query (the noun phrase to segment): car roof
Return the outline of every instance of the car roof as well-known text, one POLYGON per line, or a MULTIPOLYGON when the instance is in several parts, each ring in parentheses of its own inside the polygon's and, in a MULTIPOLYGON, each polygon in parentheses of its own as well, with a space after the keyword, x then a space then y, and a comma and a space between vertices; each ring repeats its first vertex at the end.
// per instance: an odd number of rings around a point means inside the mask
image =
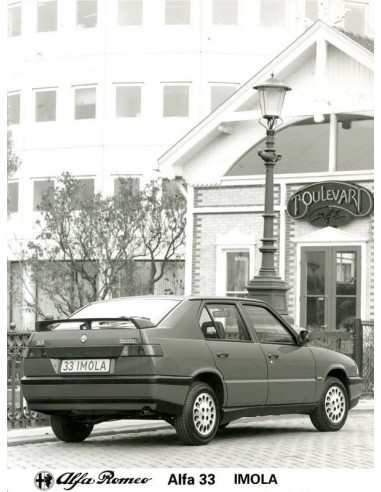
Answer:
POLYGON ((268 304, 261 300, 253 298, 241 297, 224 296, 208 295, 145 295, 143 296, 133 296, 121 297, 103 300, 95 301, 90 303, 91 305, 101 303, 113 302, 118 301, 123 301, 136 299, 136 300, 140 299, 145 300, 149 299, 164 300, 175 300, 179 301, 188 300, 196 300, 219 301, 230 301, 228 302, 236 301, 253 302, 264 304, 268 304))

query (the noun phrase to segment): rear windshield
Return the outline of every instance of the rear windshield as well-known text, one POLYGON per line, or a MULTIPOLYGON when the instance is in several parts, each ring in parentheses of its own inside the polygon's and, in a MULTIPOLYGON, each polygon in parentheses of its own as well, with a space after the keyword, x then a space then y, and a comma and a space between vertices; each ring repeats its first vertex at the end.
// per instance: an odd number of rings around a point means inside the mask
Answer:
MULTIPOLYGON (((95 303, 85 307, 73 315, 70 319, 83 318, 105 318, 109 317, 113 318, 124 317, 137 317, 149 319, 155 326, 181 301, 172 299, 154 299, 132 298, 130 299, 119 299, 103 302, 95 303)), ((80 323, 66 324, 57 325, 55 329, 73 329, 80 328, 80 323)), ((126 321, 118 323, 118 327, 135 328, 132 323, 126 321)), ((104 326, 93 326, 93 328, 100 328, 104 326)))

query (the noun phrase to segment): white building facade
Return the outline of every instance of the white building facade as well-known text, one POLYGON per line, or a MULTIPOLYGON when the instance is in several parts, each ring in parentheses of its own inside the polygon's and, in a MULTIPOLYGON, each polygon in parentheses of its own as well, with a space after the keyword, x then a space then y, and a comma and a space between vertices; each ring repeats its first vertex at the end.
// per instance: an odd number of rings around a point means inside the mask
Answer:
POLYGON ((38 208, 43 193, 63 172, 68 171, 92 190, 113 194, 119 177, 130 176, 138 186, 157 174, 157 161, 173 144, 240 88, 242 84, 299 36, 317 19, 364 36, 373 37, 373 1, 309 0, 9 0, 7 55, 8 125, 12 131, 16 152, 23 162, 18 171, 9 179, 8 188, 10 218, 8 232, 10 261, 16 261, 19 247, 35 236, 34 224, 39 215, 38 208))

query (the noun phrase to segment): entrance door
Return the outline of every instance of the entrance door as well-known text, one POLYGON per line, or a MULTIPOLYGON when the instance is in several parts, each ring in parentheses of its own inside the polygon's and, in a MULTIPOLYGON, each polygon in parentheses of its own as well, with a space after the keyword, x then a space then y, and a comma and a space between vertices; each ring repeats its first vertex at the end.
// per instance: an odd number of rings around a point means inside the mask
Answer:
POLYGON ((302 248, 301 289, 301 326, 311 329, 331 331, 337 329, 348 329, 352 327, 354 318, 360 316, 360 247, 342 247, 338 246, 332 247, 326 247, 308 247, 302 248))

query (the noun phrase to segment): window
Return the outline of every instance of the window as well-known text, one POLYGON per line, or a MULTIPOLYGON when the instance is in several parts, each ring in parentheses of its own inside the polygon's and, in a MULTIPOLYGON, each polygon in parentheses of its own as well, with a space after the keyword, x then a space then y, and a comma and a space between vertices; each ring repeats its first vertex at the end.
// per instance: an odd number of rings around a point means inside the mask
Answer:
POLYGON ((97 0, 77 0, 77 14, 76 19, 77 27, 82 28, 90 28, 97 27, 97 0))
POLYGON ((19 124, 20 122, 20 93, 10 93, 9 95, 8 93, 7 104, 7 121, 9 125, 12 124, 19 124))
POLYGON ((205 338, 217 338, 225 340, 236 341, 250 340, 249 336, 243 321, 236 307, 231 304, 207 304, 207 310, 210 315, 208 320, 206 313, 202 313, 200 320, 200 326, 205 338), (213 320, 211 325, 210 316, 213 320))
POLYGON ((131 194, 135 194, 139 193, 140 189, 140 178, 138 177, 118 177, 114 179, 114 195, 118 195, 121 193, 122 189, 125 190, 131 194))
POLYGON ((21 35, 21 5, 19 4, 15 4, 17 5, 13 5, 8 8, 8 37, 13 37, 21 35))
POLYGON ((165 0, 165 25, 186 25, 190 24, 190 0, 165 0))
POLYGON ((7 203, 8 207, 8 213, 13 213, 18 212, 18 206, 19 188, 19 184, 16 182, 12 182, 8 183, 8 199, 7 203))
POLYGON ((127 85, 123 86, 116 86, 116 115, 118 118, 129 117, 139 117, 141 114, 141 87, 136 85, 127 85))
POLYGON ((365 10, 366 6, 363 4, 355 2, 346 2, 345 7, 347 11, 344 22, 345 26, 345 30, 351 32, 355 34, 364 35, 365 33, 365 10))
POLYGON ((92 198, 94 194, 94 179, 88 178, 82 179, 76 179, 79 185, 76 191, 74 198, 74 208, 77 209, 81 208, 81 204, 82 202, 92 198))
POLYGON ((226 295, 232 296, 247 295, 246 286, 249 281, 249 251, 229 252, 226 252, 226 273, 227 271, 226 280, 226 295))
POLYGON ((33 186, 34 190, 33 199, 33 211, 38 211, 43 210, 42 205, 42 200, 45 193, 54 188, 54 181, 50 180, 43 180, 39 181, 34 181, 33 186))
POLYGON ((211 111, 213 111, 220 105, 228 99, 237 89, 237 85, 229 85, 223 84, 225 85, 211 85, 211 111))
POLYGON ((185 85, 169 85, 163 87, 164 94, 163 95, 163 117, 185 117, 189 116, 189 86, 185 85))
POLYGON ((266 309, 260 306, 244 305, 244 308, 252 323, 257 334, 258 338, 261 343, 277 343, 294 344, 294 340, 292 336, 284 326, 266 309))
POLYGON ((42 32, 57 31, 57 1, 50 1, 42 1, 37 3, 37 31, 42 32))
POLYGON ((338 124, 338 140, 337 171, 374 169, 374 119, 360 119, 356 120, 354 115, 339 115, 338 118, 343 120, 338 124))
MULTIPOLYGON (((276 136, 276 149, 282 154, 282 158, 275 167, 274 174, 302 173, 311 172, 321 172, 328 171, 329 151, 329 122, 319 123, 314 123, 313 119, 311 118, 279 130, 276 136), (295 142, 300 142, 302 145, 295 145, 295 142)), ((258 155, 258 150, 263 148, 264 140, 262 140, 245 154, 232 166, 227 175, 231 176, 246 175, 262 175, 265 173, 263 162, 258 155)))
POLYGON ((327 329, 328 331, 352 328, 354 318, 360 316, 360 288, 361 270, 360 261, 361 253, 359 247, 347 246, 322 246, 320 247, 308 247, 302 248, 301 291, 301 325, 313 330, 321 331, 327 329))
POLYGON ((261 0, 260 5, 260 20, 261 26, 266 27, 285 27, 285 16, 286 12, 285 5, 285 0, 261 0))
POLYGON ((75 120, 88 119, 94 119, 96 116, 96 87, 88 87, 84 88, 75 88, 75 120))
POLYGON ((316 21, 318 19, 319 9, 318 0, 306 0, 305 5, 305 17, 312 21, 316 21))
POLYGON ((142 21, 143 4, 142 0, 118 0, 118 26, 141 25, 142 21))
POLYGON ((213 25, 238 25, 238 4, 237 0, 213 0, 212 7, 212 21, 213 25))
POLYGON ((36 91, 35 96, 35 121, 37 122, 56 121, 56 90, 44 90, 42 91, 36 91))

